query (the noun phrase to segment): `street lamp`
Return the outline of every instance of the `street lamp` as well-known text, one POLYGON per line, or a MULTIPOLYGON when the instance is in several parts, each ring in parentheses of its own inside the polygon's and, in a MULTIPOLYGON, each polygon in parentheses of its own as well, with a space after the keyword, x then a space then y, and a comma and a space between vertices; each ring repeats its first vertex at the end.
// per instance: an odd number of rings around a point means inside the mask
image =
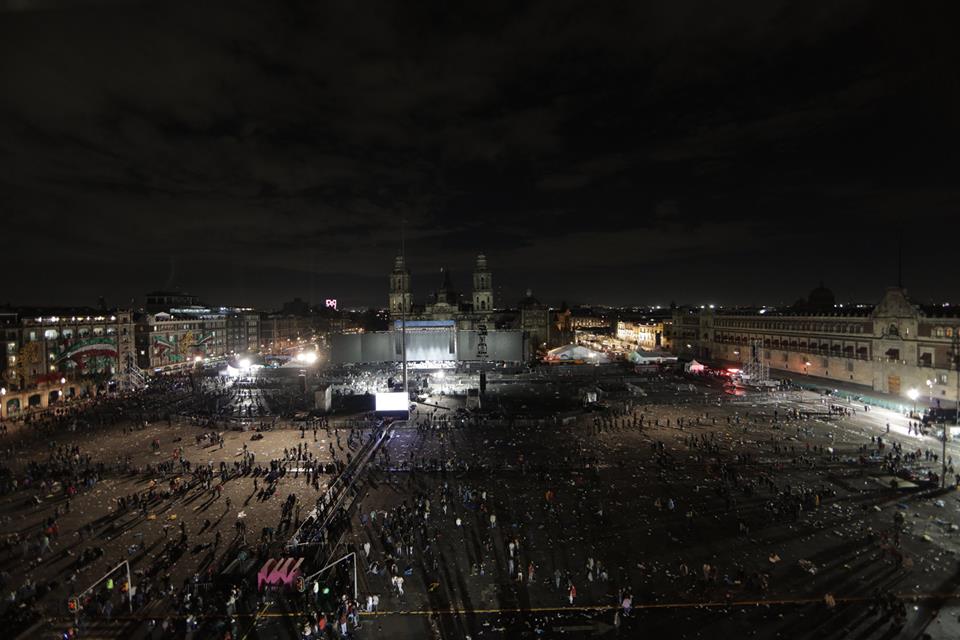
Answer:
POLYGON ((912 400, 913 404, 913 412, 911 417, 916 414, 916 401, 919 396, 919 391, 915 388, 911 388, 907 393, 908 397, 912 400))

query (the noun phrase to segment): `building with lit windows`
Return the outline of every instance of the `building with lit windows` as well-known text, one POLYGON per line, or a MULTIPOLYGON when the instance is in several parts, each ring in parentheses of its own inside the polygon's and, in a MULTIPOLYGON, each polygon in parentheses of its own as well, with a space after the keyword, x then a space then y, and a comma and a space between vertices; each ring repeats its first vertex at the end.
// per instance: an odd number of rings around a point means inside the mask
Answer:
POLYGON ((660 349, 663 345, 663 339, 664 327, 663 323, 657 322, 652 322, 648 323, 642 322, 620 320, 617 323, 616 335, 619 340, 629 344, 635 348, 640 348, 646 350, 660 349))
POLYGON ((62 401, 123 388, 126 363, 132 362, 134 351, 134 329, 131 312, 127 310, 26 308, 0 309, 0 390, 3 417, 13 417, 27 411, 44 409, 62 401))
POLYGON ((931 403, 956 401, 957 375, 953 364, 960 342, 960 310, 947 306, 924 306, 913 303, 902 288, 890 287, 876 305, 837 305, 828 290, 821 287, 813 291, 809 298, 785 309, 750 309, 734 310, 703 308, 675 309, 671 329, 674 352, 682 356, 728 363, 746 363, 755 354, 773 370, 860 385, 875 391, 905 397, 916 396, 931 403))
POLYGON ((312 342, 314 338, 316 318, 311 314, 288 313, 279 312, 277 313, 261 313, 260 318, 260 344, 262 353, 279 354, 297 351, 305 345, 312 342))
POLYGON ((149 373, 165 373, 184 369, 194 366, 199 362, 213 362, 233 356, 260 352, 260 316, 248 309, 221 308, 213 309, 201 306, 183 307, 174 307, 154 313, 139 314, 136 319, 136 362, 139 368, 149 373))

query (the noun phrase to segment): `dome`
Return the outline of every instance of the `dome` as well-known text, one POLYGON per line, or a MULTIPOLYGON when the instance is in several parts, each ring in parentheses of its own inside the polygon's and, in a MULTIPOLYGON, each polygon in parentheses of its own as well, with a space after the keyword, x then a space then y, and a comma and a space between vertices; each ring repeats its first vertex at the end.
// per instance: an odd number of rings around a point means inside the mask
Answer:
POLYGON ((525 292, 525 296, 520 300, 519 307, 532 307, 539 306, 540 304, 539 300, 534 297, 532 289, 528 288, 525 292))
POLYGON ((819 286, 811 291, 808 297, 807 303, 808 307, 815 310, 832 309, 835 305, 835 297, 832 291, 824 287, 822 281, 819 286))

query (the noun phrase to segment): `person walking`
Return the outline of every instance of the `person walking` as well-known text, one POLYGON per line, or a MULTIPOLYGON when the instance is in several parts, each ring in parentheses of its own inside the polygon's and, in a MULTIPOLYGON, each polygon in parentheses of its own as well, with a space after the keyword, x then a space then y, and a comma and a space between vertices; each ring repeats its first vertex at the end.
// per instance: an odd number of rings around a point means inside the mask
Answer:
POLYGON ((568 596, 569 602, 571 606, 573 605, 577 594, 575 585, 571 582, 569 586, 568 592, 568 596))

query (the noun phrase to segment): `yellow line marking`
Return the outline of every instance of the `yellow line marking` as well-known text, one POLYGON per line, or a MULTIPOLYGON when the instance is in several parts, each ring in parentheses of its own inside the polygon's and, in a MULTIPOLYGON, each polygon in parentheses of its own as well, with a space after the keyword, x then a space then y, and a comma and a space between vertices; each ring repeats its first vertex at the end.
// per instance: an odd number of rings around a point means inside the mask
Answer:
MULTIPOLYGON (((380 611, 373 612, 359 611, 362 616, 436 615, 492 614, 515 613, 597 612, 607 612, 620 609, 620 605, 576 605, 549 607, 466 609, 457 608, 380 611)), ((683 609, 776 606, 822 604, 823 598, 804 598, 761 600, 745 600, 690 602, 634 603, 631 610, 654 609, 683 609)), ((261 618, 280 618, 305 615, 305 611, 277 612, 267 612, 272 603, 267 603, 258 613, 234 614, 234 618, 254 618, 254 623, 261 618)), ((915 602, 932 599, 951 600, 960 600, 960 592, 946 593, 914 594, 910 593, 896 594, 896 598, 909 602, 915 602)), ((113 616, 114 621, 131 621, 163 618, 174 619, 181 619, 186 616, 170 615, 151 615, 149 616, 113 616)), ((876 599, 872 596, 853 596, 851 597, 834 597, 837 603, 854 603, 871 602, 876 599)), ((196 616, 197 619, 221 619, 229 616, 213 615, 211 616, 196 616)))

